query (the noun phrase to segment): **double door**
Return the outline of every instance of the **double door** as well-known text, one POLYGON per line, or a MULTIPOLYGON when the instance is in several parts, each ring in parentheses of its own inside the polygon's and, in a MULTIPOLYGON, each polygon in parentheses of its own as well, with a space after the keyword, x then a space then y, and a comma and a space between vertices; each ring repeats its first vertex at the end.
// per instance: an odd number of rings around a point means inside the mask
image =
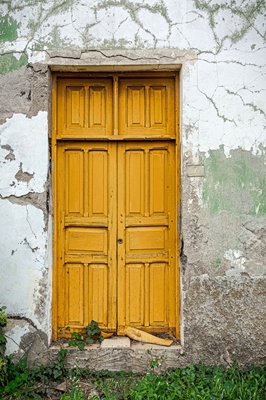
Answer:
POLYGON ((177 77, 172 74, 141 75, 127 74, 92 75, 88 78, 54 76, 53 125, 55 176, 55 229, 54 244, 55 248, 54 289, 54 338, 66 336, 66 326, 75 332, 95 320, 102 329, 122 335, 128 325, 150 332, 169 331, 179 337, 179 285, 177 259, 178 234, 177 229, 178 187, 176 161, 176 113, 177 107, 176 97, 177 77))

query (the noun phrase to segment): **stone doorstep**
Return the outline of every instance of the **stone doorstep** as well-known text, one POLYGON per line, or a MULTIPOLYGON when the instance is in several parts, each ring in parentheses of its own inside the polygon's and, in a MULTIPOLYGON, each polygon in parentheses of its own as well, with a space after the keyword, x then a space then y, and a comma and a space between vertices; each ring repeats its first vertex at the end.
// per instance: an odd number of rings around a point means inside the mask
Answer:
POLYGON ((82 368, 87 368, 93 371, 107 370, 112 371, 130 371, 140 373, 151 372, 151 361, 157 361, 159 366, 156 370, 161 371, 171 368, 180 367, 184 365, 183 348, 181 345, 172 345, 168 347, 159 345, 137 342, 131 340, 127 337, 116 337, 106 339, 100 344, 96 343, 85 347, 83 351, 70 347, 65 343, 61 346, 54 343, 49 349, 49 358, 54 359, 60 347, 66 348, 72 351, 67 356, 67 365, 71 368, 77 367, 82 368))

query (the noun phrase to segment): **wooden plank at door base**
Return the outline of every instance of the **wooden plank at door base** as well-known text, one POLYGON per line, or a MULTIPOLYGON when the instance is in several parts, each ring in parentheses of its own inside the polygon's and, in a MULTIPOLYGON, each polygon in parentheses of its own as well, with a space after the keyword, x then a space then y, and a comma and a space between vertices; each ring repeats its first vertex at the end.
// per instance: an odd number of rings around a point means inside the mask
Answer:
POLYGON ((124 333, 125 331, 125 335, 134 340, 146 343, 156 344, 159 345, 168 346, 172 345, 173 341, 174 340, 171 340, 159 338, 148 333, 132 327, 126 327, 124 333))
POLYGON ((109 338, 113 336, 113 333, 109 333, 102 331, 101 332, 101 336, 105 339, 109 338))

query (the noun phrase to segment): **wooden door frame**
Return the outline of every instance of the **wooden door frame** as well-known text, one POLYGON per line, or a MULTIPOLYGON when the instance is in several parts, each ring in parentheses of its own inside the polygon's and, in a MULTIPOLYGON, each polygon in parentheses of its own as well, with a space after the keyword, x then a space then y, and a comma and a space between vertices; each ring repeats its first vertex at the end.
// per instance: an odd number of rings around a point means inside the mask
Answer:
MULTIPOLYGON (((87 72, 52 72, 52 108, 51 117, 52 127, 51 148, 52 170, 53 213, 53 262, 52 285, 52 339, 56 340, 58 336, 58 306, 57 302, 58 284, 57 279, 58 277, 57 264, 56 260, 58 255, 58 245, 57 229, 55 221, 59 218, 57 207, 56 206, 58 185, 57 184, 57 143, 58 141, 56 137, 57 133, 57 123, 58 113, 57 106, 58 78, 81 78, 86 79, 92 75, 100 77, 108 77, 117 75, 121 75, 120 72, 112 72, 106 67, 100 67, 98 72, 87 72), (104 70, 108 72, 101 72, 104 70)), ((176 132, 175 139, 175 167, 176 169, 175 174, 177 218, 176 227, 179 233, 176 238, 176 255, 175 259, 176 265, 176 333, 177 339, 180 339, 180 325, 181 317, 180 313, 181 307, 181 295, 180 264, 179 260, 180 250, 180 211, 181 207, 180 202, 181 191, 180 178, 180 127, 179 70, 171 68, 173 71, 144 71, 130 72, 127 67, 127 72, 122 72, 124 76, 135 78, 175 76, 175 128, 176 132)), ((117 129, 118 123, 115 117, 115 124, 114 129, 117 129)), ((113 109, 117 109, 118 105, 116 102, 113 109)), ((113 91, 117 90, 117 86, 115 86, 113 91)), ((123 67, 119 69, 123 71, 123 67)), ((151 68, 148 66, 147 70, 151 68)))

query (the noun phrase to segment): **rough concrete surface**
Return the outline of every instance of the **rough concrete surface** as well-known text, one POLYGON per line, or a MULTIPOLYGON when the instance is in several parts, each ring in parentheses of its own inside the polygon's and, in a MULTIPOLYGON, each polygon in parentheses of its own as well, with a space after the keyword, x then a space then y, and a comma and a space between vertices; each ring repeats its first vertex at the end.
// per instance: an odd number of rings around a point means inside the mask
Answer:
POLYGON ((190 357, 191 361, 196 362, 203 360, 208 363, 227 363, 236 360, 242 365, 247 365, 253 363, 255 359, 259 362, 265 362, 266 351, 265 332, 265 312, 266 278, 251 278, 246 276, 238 277, 218 277, 210 279, 206 274, 200 277, 191 278, 186 285, 186 297, 183 310, 185 331, 183 335, 186 339, 185 350, 190 357))
POLYGON ((37 115, 39 111, 48 111, 48 78, 47 67, 41 66, 39 68, 33 67, 28 65, 19 69, 14 73, 10 72, 4 75, 0 75, 0 83, 1 87, 0 98, 0 124, 3 124, 7 118, 11 118, 14 113, 19 113, 24 114, 29 118, 37 115))

